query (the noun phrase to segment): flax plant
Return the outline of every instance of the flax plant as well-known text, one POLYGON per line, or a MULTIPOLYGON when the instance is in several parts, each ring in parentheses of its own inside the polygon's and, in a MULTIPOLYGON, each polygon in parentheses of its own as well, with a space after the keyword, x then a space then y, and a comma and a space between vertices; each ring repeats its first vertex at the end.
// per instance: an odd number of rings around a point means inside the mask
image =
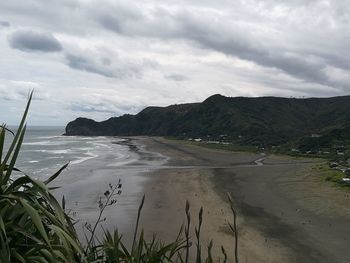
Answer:
POLYGON ((66 168, 67 164, 62 167, 59 171, 43 182, 32 178, 16 168, 16 162, 26 130, 26 119, 32 97, 31 93, 21 121, 17 131, 14 135, 10 133, 5 125, 0 126, 0 246, 0 263, 21 262, 83 262, 84 259, 82 250, 71 220, 51 193, 49 184, 66 168), (4 145, 6 135, 13 136, 9 149, 5 152, 4 145))

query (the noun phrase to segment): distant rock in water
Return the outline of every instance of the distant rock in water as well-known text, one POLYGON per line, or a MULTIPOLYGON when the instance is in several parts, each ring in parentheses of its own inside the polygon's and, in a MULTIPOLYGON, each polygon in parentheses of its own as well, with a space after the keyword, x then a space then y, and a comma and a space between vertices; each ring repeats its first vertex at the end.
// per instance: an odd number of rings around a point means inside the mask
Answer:
POLYGON ((100 122, 84 118, 79 118, 69 123, 66 127, 66 135, 99 136, 132 136, 139 135, 172 136, 186 138, 206 138, 217 139, 223 136, 230 140, 239 139, 242 143, 254 145, 264 144, 269 145, 277 145, 306 136, 311 136, 311 134, 346 136, 346 129, 350 127, 350 96, 326 98, 311 98, 305 99, 270 97, 249 98, 245 97, 227 97, 217 94, 208 98, 201 103, 196 103, 173 105, 166 107, 148 107, 135 115, 128 114, 118 117, 114 117, 104 121, 100 122))

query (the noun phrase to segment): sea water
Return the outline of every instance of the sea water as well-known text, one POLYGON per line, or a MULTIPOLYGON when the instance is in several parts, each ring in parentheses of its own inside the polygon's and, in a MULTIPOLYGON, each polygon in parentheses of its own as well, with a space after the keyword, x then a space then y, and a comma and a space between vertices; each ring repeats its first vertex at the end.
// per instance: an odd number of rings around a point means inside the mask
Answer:
MULTIPOLYGON (((62 173, 50 186, 59 187, 54 194, 60 202, 65 197, 67 210, 76 222, 77 231, 83 237, 83 226, 87 223, 92 225, 96 222, 99 212, 98 203, 100 199, 104 202, 104 192, 109 189, 109 185, 115 185, 120 181, 122 185, 122 193, 116 196, 117 202, 112 206, 107 208, 102 217, 107 219, 101 225, 106 229, 118 228, 120 232, 127 233, 131 231, 137 213, 137 209, 144 191, 144 185, 150 173, 164 164, 168 158, 157 153, 149 152, 134 139, 115 137, 95 137, 63 136, 64 127, 28 127, 16 167, 31 177, 42 180, 46 179, 60 169, 64 164, 69 163, 68 167, 62 173)), ((8 132, 6 142, 7 148, 12 136, 8 132)), ((101 233, 102 228, 98 228, 98 232, 101 233)))

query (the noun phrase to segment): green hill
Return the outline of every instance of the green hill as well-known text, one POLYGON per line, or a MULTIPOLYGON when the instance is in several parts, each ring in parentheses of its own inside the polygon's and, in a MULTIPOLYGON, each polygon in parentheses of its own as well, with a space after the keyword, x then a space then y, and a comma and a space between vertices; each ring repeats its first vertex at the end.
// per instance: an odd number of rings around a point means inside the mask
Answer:
POLYGON ((255 98, 241 97, 227 97, 216 94, 210 97, 201 103, 184 104, 165 107, 148 107, 135 115, 126 115, 111 118, 105 121, 99 122, 83 118, 79 118, 69 123, 66 128, 66 135, 80 135, 95 136, 99 135, 114 136, 148 135, 163 136, 172 136, 184 138, 209 138, 214 141, 224 137, 227 140, 249 145, 279 145, 294 141, 303 141, 307 144, 308 137, 318 143, 330 143, 333 139, 342 141, 349 139, 348 131, 350 126, 350 96, 326 98, 311 98, 305 99, 270 97, 259 97, 255 98))

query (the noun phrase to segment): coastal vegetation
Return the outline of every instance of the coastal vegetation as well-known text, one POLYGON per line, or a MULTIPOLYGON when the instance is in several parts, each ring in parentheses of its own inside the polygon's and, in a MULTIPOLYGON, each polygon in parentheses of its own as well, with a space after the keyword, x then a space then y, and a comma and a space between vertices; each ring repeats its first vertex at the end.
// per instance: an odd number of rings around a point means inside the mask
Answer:
POLYGON ((330 168, 328 163, 327 162, 323 162, 312 167, 312 173, 316 173, 320 178, 322 178, 327 181, 334 183, 334 185, 345 189, 350 190, 350 184, 348 184, 346 180, 344 182, 344 173, 340 170, 332 168, 330 168))
MULTIPOLYGON (((21 262, 147 262, 214 262, 214 256, 211 251, 213 246, 212 240, 208 245, 202 243, 201 238, 203 215, 203 209, 200 209, 197 222, 193 224, 190 209, 190 204, 186 202, 186 224, 180 228, 177 237, 173 242, 165 243, 155 237, 150 240, 146 240, 143 230, 139 230, 139 222, 145 198, 144 196, 138 209, 137 220, 134 232, 129 234, 133 236, 131 248, 126 245, 117 230, 111 232, 105 229, 102 237, 96 236, 96 229, 104 219, 102 216, 105 208, 115 204, 121 188, 121 183, 111 184, 101 198, 98 204, 100 210, 95 225, 85 225, 87 233, 86 240, 80 240, 74 226, 76 222, 71 218, 64 197, 60 203, 51 192, 57 188, 51 186, 52 181, 56 179, 69 164, 65 165, 45 181, 36 180, 17 168, 16 163, 26 131, 26 120, 32 96, 31 94, 20 124, 15 134, 4 125, 0 125, 0 259, 0 263, 21 262), (6 135, 13 136, 9 149, 5 149, 5 139, 6 135), (192 238, 192 229, 194 229, 195 236, 192 238)), ((234 251, 234 262, 238 263, 238 239, 236 221, 236 212, 233 206, 233 202, 229 195, 233 219, 233 223, 227 223, 235 238, 235 242, 230 249, 234 251)), ((225 250, 222 246, 221 262, 227 262, 228 258, 225 250)), ((215 255, 216 260, 219 255, 215 255)))

